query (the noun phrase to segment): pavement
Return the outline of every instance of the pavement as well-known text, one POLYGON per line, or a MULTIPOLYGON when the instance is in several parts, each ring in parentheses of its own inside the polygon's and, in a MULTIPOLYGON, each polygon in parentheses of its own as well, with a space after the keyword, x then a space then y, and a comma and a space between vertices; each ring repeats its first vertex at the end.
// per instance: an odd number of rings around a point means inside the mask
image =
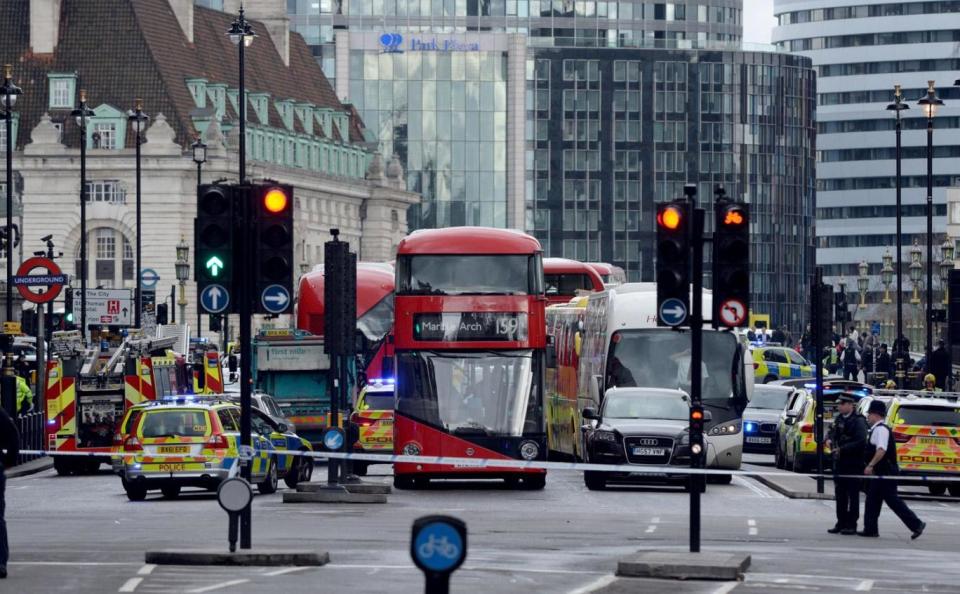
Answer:
MULTIPOLYGON (((283 504, 281 495, 255 496, 253 507, 254 548, 329 551, 330 563, 321 567, 236 567, 157 565, 144 563, 145 550, 227 548, 227 520, 213 493, 187 490, 173 501, 152 493, 145 502, 128 502, 118 478, 105 469, 98 475, 59 478, 52 469, 7 480, 7 519, 11 545, 10 578, 0 584, 0 592, 51 593, 164 592, 298 593, 330 591, 414 593, 423 591, 423 578, 408 556, 412 520, 440 512, 464 519, 469 530, 469 552, 464 566, 452 577, 451 590, 460 592, 587 594, 591 592, 709 593, 750 592, 960 592, 960 565, 956 551, 956 535, 960 529, 960 501, 921 501, 909 503, 929 527, 916 542, 888 509, 881 515, 879 540, 827 535, 835 520, 833 502, 788 498, 752 479, 736 476, 730 485, 709 485, 702 501, 702 551, 749 555, 752 561, 743 581, 711 582, 615 577, 618 560, 646 551, 682 553, 688 551, 689 496, 678 489, 654 486, 587 491, 579 473, 551 472, 544 491, 514 491, 496 485, 447 483, 425 491, 394 491, 385 505, 283 504)), ((389 466, 373 466, 368 480, 390 483, 389 466)))
POLYGON ((53 458, 44 456, 15 466, 10 468, 5 469, 5 476, 8 478, 14 478, 33 474, 47 470, 53 467, 53 458))

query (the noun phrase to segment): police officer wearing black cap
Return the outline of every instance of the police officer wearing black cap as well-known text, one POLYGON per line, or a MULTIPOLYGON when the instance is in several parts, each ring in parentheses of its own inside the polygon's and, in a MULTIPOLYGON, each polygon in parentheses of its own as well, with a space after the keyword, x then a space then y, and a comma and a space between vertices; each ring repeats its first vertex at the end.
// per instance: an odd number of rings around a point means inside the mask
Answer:
POLYGON ((831 450, 833 461, 837 524, 827 532, 834 534, 855 535, 859 516, 859 496, 861 479, 855 478, 864 472, 864 451, 867 441, 867 426, 865 418, 854 410, 856 400, 852 395, 844 393, 837 397, 839 413, 830 429, 826 444, 831 450))
POLYGON ((868 420, 870 428, 866 450, 866 464, 864 475, 878 477, 867 481, 867 494, 864 513, 864 530, 858 534, 865 537, 878 537, 878 520, 884 501, 912 533, 911 538, 916 539, 922 534, 926 526, 904 502, 898 495, 896 481, 889 478, 899 473, 895 441, 891 429, 883 422, 886 415, 886 405, 878 400, 872 400, 868 408, 868 420))

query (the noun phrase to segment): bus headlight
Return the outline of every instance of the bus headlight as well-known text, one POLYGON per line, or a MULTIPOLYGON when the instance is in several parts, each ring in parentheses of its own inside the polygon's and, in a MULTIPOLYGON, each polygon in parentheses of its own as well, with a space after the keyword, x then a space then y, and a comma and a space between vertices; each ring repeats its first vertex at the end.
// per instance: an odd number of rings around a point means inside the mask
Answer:
POLYGON ((738 420, 737 422, 728 422, 716 425, 708 431, 708 435, 713 436, 719 436, 732 435, 740 432, 741 428, 741 424, 738 420))
POLYGON ((419 456, 421 453, 421 449, 419 445, 415 443, 411 442, 403 446, 402 452, 404 455, 413 456, 419 456))
POLYGON ((702 451, 702 446, 699 444, 693 444, 691 447, 691 452, 695 455, 699 455, 702 451))
POLYGON ((532 460, 536 459, 539 454, 539 447, 535 442, 531 441, 526 441, 521 444, 520 448, 520 452, 521 456, 524 460, 532 460))

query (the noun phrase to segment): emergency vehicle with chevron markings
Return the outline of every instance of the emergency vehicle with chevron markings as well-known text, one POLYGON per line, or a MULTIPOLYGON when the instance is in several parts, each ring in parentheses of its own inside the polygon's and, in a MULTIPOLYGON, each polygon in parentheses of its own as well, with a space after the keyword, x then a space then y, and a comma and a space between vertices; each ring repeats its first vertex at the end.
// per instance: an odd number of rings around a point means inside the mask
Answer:
POLYGON ((166 395, 187 393, 191 378, 184 358, 170 350, 176 343, 176 338, 144 338, 137 332, 132 333, 118 348, 108 351, 85 347, 79 331, 54 332, 51 341, 51 358, 47 364, 46 385, 44 404, 46 412, 45 438, 48 452, 87 453, 91 456, 66 455, 54 457, 54 467, 59 475, 94 473, 102 463, 110 463, 110 455, 119 445, 115 443, 119 422, 130 407, 166 395))
MULTIPOLYGON (((395 381, 391 378, 370 378, 358 396, 351 419, 352 425, 356 427, 356 440, 353 446, 355 452, 367 454, 373 453, 389 455, 393 453, 393 432, 395 397, 395 381)), ((354 461, 353 472, 359 476, 365 476, 369 465, 377 462, 365 461, 354 461)))

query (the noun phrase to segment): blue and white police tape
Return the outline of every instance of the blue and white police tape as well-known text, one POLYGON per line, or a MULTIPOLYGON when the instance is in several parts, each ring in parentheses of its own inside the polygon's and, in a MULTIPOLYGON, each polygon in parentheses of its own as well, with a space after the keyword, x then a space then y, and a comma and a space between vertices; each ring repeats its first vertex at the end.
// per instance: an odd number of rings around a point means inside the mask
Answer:
MULTIPOLYGON (((960 474, 953 476, 941 474, 931 475, 912 472, 890 476, 862 475, 838 475, 828 470, 823 473, 800 473, 777 470, 739 470, 712 468, 692 468, 688 466, 621 464, 600 464, 573 462, 528 461, 513 459, 499 459, 464 457, 325 452, 278 450, 256 450, 279 456, 303 456, 321 460, 328 459, 354 460, 384 464, 403 463, 452 466, 459 470, 473 469, 514 471, 537 470, 576 472, 588 471, 612 473, 632 473, 644 475, 672 476, 689 475, 790 477, 811 477, 873 479, 892 479, 906 483, 955 483, 960 481, 960 474)), ((181 454, 149 454, 118 452, 56 452, 41 450, 20 450, 21 455, 73 456, 107 458, 135 457, 140 458, 210 458, 203 456, 185 456, 181 454)))

